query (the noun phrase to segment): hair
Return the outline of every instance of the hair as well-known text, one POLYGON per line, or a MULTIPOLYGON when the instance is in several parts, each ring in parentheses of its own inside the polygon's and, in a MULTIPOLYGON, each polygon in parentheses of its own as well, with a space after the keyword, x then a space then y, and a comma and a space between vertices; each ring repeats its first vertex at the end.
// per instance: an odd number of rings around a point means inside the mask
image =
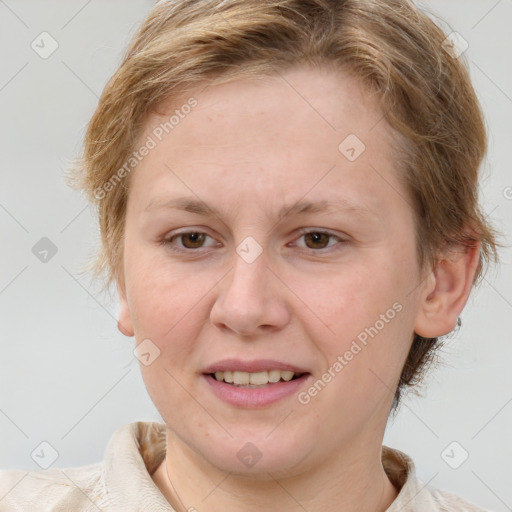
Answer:
MULTIPOLYGON (((119 67, 105 87, 87 129, 82 152, 71 172, 75 185, 82 189, 97 208, 101 235, 101 248, 94 267, 96 276, 104 276, 108 286, 123 279, 121 271, 125 214, 130 181, 126 166, 145 127, 146 116, 163 100, 175 100, 199 85, 214 85, 238 79, 271 76, 297 66, 332 67, 354 75, 366 89, 377 97, 384 118, 401 140, 397 172, 407 187, 415 218, 417 251, 420 268, 433 268, 443 250, 452 247, 480 247, 480 257, 473 284, 481 278, 490 260, 498 261, 496 233, 484 217, 478 202, 479 169, 487 148, 487 137, 482 112, 464 60, 446 51, 446 33, 410 0, 169 0, 156 3, 133 37, 119 67)), ((403 390, 420 383, 443 339, 425 338, 415 335, 394 396, 393 409, 397 408, 403 390)))

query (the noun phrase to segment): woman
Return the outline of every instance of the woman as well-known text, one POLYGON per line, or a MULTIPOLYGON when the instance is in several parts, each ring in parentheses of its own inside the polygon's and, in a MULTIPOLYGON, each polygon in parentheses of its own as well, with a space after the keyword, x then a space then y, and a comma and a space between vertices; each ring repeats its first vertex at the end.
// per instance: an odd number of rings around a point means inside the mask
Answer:
POLYGON ((17 471, 2 474, 2 510, 12 510, 22 503, 31 510, 142 510, 161 511, 297 510, 318 511, 481 510, 457 496, 425 486, 417 479, 409 456, 381 445, 388 416, 399 405, 402 392, 420 380, 441 336, 452 332, 473 287, 496 252, 494 235, 477 202, 478 169, 486 149, 486 135, 478 102, 465 68, 446 45, 446 35, 408 0, 202 1, 159 1, 134 37, 121 65, 107 85, 86 133, 83 157, 76 169, 77 182, 97 206, 103 243, 96 270, 117 286, 120 301, 119 330, 134 339, 146 388, 166 424, 137 422, 115 432, 103 463, 78 468, 32 473, 17 486, 17 471))

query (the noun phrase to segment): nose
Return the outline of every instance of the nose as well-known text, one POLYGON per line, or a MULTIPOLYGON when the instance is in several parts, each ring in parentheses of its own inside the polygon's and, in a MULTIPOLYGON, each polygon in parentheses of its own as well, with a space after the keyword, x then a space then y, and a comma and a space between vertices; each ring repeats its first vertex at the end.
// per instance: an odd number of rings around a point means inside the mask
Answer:
POLYGON ((234 250, 232 270, 221 282, 218 295, 210 313, 211 322, 221 330, 231 331, 239 335, 248 337, 279 330, 286 326, 290 320, 290 313, 286 301, 286 287, 283 283, 268 266, 268 262, 264 251, 255 261, 247 262, 234 250))

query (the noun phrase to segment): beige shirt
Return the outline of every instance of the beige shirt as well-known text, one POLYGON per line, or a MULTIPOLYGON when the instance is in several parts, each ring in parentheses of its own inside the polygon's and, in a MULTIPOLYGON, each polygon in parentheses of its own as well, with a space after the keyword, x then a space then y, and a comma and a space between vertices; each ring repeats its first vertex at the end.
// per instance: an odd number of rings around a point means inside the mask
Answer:
MULTIPOLYGON (((165 457, 166 445, 165 425, 154 422, 135 422, 123 426, 115 431, 109 443, 102 462, 85 466, 68 468, 52 468, 36 471, 10 470, 0 471, 0 512, 70 511, 175 512, 150 477, 165 457)), ((483 510, 454 495, 424 486, 416 477, 412 460, 402 452, 383 446, 383 466, 399 493, 387 512, 467 511, 476 512, 483 510)))

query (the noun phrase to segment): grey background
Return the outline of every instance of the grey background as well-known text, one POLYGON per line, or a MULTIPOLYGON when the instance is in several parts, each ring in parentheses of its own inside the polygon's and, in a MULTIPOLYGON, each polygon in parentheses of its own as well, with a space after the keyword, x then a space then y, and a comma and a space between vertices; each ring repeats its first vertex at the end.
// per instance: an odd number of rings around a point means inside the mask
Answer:
MULTIPOLYGON (((0 468, 40 469, 30 456, 43 440, 49 442, 57 452, 56 467, 84 465, 101 460, 114 429, 137 420, 162 421, 147 394, 133 352, 133 341, 119 334, 116 327, 117 303, 80 271, 93 254, 99 241, 95 221, 84 199, 64 184, 64 170, 78 151, 85 127, 104 85, 117 66, 128 40, 153 3, 147 0, 98 0, 38 1, 0 0, 0 162, 1 168, 0 213, 1 232, 0 273, 1 348, 0 367, 0 468), (30 46, 43 30, 49 32, 60 46, 51 56, 44 60, 30 46), (44 236, 51 240, 58 252, 44 264, 31 250, 44 236)), ((501 250, 502 266, 488 274, 480 289, 473 294, 462 316, 463 327, 445 349, 442 366, 429 376, 423 398, 408 397, 396 420, 390 422, 384 442, 413 456, 419 477, 437 488, 449 490, 494 511, 512 510, 510 427, 512 423, 511 330, 512 306, 510 249, 501 250), (451 469, 440 454, 454 440, 469 453, 469 458, 457 469, 451 469)), ((441 17, 470 44, 465 54, 486 115, 490 134, 490 144, 482 190, 484 209, 499 229, 509 233, 512 215, 512 183, 510 150, 512 99, 511 42, 512 0, 432 1, 422 3, 441 17)), ((449 454, 460 457, 460 447, 449 454)))

